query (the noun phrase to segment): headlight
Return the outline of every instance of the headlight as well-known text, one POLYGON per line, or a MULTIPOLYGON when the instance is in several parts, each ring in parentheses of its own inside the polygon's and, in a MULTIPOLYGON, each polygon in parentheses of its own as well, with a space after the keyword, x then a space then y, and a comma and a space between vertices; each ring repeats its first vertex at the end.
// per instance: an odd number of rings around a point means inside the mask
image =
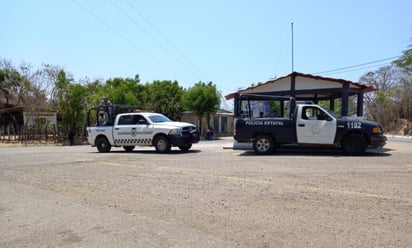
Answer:
POLYGON ((181 129, 179 128, 175 128, 177 129, 171 129, 169 132, 170 135, 181 135, 181 129))
POLYGON ((374 134, 378 134, 383 133, 381 127, 373 127, 372 130, 373 135, 374 134))

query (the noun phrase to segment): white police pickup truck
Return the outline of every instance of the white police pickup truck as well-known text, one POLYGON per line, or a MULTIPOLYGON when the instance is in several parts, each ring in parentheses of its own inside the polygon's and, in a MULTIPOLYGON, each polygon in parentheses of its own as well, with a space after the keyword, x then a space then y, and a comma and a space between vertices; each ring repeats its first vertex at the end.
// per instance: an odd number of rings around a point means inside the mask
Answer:
POLYGON ((235 124, 234 138, 238 143, 247 142, 252 142, 254 151, 258 154, 268 154, 272 152, 281 145, 292 144, 303 146, 307 145, 312 146, 330 146, 341 147, 344 152, 353 155, 359 155, 365 152, 366 148, 378 148, 383 147, 386 143, 387 139, 383 132, 382 126, 378 123, 364 120, 358 117, 339 117, 335 113, 316 104, 296 104, 293 100, 289 102, 289 116, 286 116, 284 108, 280 107, 285 103, 280 104, 276 97, 257 95, 245 95, 235 95, 235 124))
POLYGON ((116 114, 113 108, 111 107, 97 107, 97 113, 91 114, 89 110, 88 119, 87 136, 88 142, 100 152, 109 152, 112 147, 122 147, 127 151, 132 151, 137 146, 154 146, 157 152, 166 153, 170 151, 172 146, 179 147, 181 151, 186 151, 191 148, 193 143, 199 142, 199 135, 195 125, 189 123, 172 121, 167 117, 159 113, 141 112, 132 112, 116 114), (103 122, 102 118, 106 119, 103 122))

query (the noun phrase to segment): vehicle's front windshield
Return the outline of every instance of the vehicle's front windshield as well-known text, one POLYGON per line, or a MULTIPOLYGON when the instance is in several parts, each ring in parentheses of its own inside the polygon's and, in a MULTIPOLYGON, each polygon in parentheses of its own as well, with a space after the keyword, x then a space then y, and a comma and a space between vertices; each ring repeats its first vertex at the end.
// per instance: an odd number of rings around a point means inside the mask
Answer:
POLYGON ((151 122, 155 123, 166 122, 171 122, 171 120, 167 117, 163 115, 159 114, 155 114, 157 115, 150 115, 149 118, 151 121, 151 122))

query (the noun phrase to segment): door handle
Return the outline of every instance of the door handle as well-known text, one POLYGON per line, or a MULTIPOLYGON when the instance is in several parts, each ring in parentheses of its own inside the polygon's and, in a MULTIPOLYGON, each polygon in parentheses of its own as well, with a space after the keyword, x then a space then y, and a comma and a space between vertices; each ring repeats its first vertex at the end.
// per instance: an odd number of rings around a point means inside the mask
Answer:
POLYGON ((304 127, 306 125, 304 124, 298 124, 299 127, 304 127))
POLYGON ((119 128, 115 128, 115 130, 119 130, 119 128))

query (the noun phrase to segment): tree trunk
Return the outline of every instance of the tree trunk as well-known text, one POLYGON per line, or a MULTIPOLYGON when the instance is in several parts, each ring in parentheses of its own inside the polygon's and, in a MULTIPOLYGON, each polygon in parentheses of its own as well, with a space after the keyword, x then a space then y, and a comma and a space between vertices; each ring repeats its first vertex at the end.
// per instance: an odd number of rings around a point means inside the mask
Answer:
POLYGON ((202 123, 203 115, 198 115, 197 118, 198 116, 199 126, 199 131, 200 135, 203 135, 204 131, 203 133, 203 127, 202 123))

